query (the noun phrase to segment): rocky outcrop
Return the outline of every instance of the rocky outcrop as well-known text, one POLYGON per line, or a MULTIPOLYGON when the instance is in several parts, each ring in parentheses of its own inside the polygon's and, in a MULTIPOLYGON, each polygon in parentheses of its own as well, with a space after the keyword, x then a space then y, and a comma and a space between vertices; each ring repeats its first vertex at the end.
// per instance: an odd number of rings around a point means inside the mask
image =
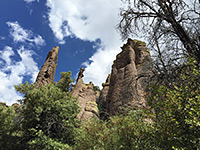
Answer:
POLYGON ((54 47, 48 54, 46 60, 37 76, 35 84, 36 87, 44 86, 50 83, 53 83, 54 82, 56 67, 57 67, 57 63, 59 48, 58 46, 54 47))
MULTIPOLYGON (((147 83, 148 85, 147 79, 152 73, 152 67, 150 55, 145 43, 140 41, 128 39, 127 43, 121 47, 122 51, 122 52, 118 54, 114 63, 112 66, 112 69, 110 81, 108 93, 106 99, 106 108, 108 112, 110 115, 114 115, 118 113, 122 113, 124 110, 124 108, 128 108, 135 109, 139 107, 144 107, 146 106, 145 102, 144 93, 146 91, 147 83)), ((105 101, 105 97, 104 95, 101 101, 105 101)))
POLYGON ((106 117, 109 117, 107 113, 106 109, 105 105, 106 107, 106 98, 108 94, 109 89, 110 81, 111 74, 109 74, 107 78, 105 83, 102 84, 103 89, 100 91, 100 95, 98 99, 97 98, 97 103, 100 109, 99 112, 100 110, 100 119, 104 120, 108 118, 106 117))
POLYGON ((96 94, 94 90, 93 91, 94 86, 92 82, 88 83, 90 84, 85 84, 83 81, 82 77, 84 76, 83 74, 84 70, 85 69, 81 68, 79 73, 78 76, 76 83, 74 86, 72 86, 71 92, 73 97, 77 98, 77 101, 80 108, 81 109, 78 115, 77 114, 78 121, 79 119, 82 123, 83 122, 93 117, 98 117, 99 115, 98 108, 96 102, 96 94))

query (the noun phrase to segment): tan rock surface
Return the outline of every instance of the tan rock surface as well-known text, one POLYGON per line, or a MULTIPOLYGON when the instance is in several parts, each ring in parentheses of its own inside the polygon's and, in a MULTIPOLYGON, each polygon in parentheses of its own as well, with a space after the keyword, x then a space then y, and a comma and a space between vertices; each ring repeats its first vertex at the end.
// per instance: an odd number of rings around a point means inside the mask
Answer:
POLYGON ((145 107, 145 102, 144 93, 146 89, 147 83, 147 81, 146 83, 148 77, 151 73, 152 68, 150 56, 148 49, 146 47, 145 43, 140 41, 128 39, 127 43, 122 47, 122 52, 117 55, 116 59, 113 64, 112 69, 109 88, 107 97, 106 98, 106 108, 110 115, 113 115, 118 113, 122 113, 124 110, 124 108, 132 108, 145 107))
POLYGON ((57 63, 59 48, 58 46, 54 47, 48 54, 46 60, 37 76, 35 84, 36 87, 44 86, 50 83, 53 83, 54 82, 56 67, 57 67, 57 63))
POLYGON ((93 117, 98 117, 99 114, 98 109, 96 102, 96 94, 94 90, 93 89, 94 86, 92 82, 88 83, 90 84, 85 84, 82 79, 84 70, 85 69, 81 68, 79 73, 78 76, 76 84, 73 86, 71 92, 73 97, 77 98, 77 101, 81 110, 77 116, 77 117, 82 123, 85 120, 87 120, 93 117))

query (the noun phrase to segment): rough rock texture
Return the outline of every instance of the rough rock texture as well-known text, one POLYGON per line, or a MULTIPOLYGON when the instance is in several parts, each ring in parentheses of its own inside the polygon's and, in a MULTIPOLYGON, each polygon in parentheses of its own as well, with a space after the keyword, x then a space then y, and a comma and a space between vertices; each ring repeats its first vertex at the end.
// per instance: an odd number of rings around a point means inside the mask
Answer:
POLYGON ((44 86, 50 83, 53 83, 54 82, 56 67, 57 67, 57 63, 59 48, 58 46, 54 47, 48 54, 46 60, 37 76, 35 84, 36 87, 44 86))
POLYGON ((107 78, 105 83, 102 84, 103 89, 100 91, 100 95, 98 99, 97 98, 97 103, 100 109, 99 112, 100 110, 100 118, 104 120, 107 118, 107 113, 105 105, 106 107, 106 98, 108 94, 109 89, 110 81, 111 74, 109 74, 107 78))
POLYGON ((152 73, 152 67, 150 55, 145 43, 140 41, 128 39, 127 43, 121 47, 122 51, 122 52, 117 55, 116 59, 113 64, 112 69, 109 87, 108 93, 106 99, 106 108, 108 112, 110 115, 114 115, 118 113, 122 113, 124 110, 124 108, 131 108, 135 109, 139 107, 145 107, 145 102, 144 93, 146 89, 148 82, 147 84, 147 79, 152 73))
POLYGON ((99 115, 98 108, 96 102, 96 94, 94 90, 93 89, 94 86, 92 82, 88 83, 90 84, 85 84, 82 79, 84 70, 85 69, 81 68, 79 73, 78 76, 76 83, 72 88, 71 92, 73 97, 77 98, 77 101, 81 110, 77 116, 77 117, 82 123, 85 120, 87 120, 93 117, 98 117, 99 115))

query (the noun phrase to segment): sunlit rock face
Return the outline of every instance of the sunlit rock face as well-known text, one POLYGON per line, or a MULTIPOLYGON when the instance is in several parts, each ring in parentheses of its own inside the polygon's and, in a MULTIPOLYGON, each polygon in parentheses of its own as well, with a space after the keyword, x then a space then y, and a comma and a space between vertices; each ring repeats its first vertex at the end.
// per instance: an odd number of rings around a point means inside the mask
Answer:
POLYGON ((37 76, 35 84, 36 87, 45 86, 50 83, 53 83, 54 81, 55 75, 57 64, 59 49, 59 47, 57 46, 53 48, 48 54, 46 60, 37 76))
POLYGON ((121 113, 127 108, 135 109, 139 107, 145 107, 146 105, 146 101, 144 95, 145 92, 147 87, 147 79, 152 73, 152 65, 149 51, 148 50, 145 43, 137 40, 134 40, 128 39, 127 43, 125 44, 121 47, 122 51, 116 56, 116 60, 114 62, 112 66, 112 70, 110 80, 108 93, 106 97, 106 108, 107 112, 111 115, 115 115, 116 114, 121 113))
POLYGON ((85 84, 82 79, 84 70, 85 69, 81 68, 76 81, 76 84, 72 86, 71 92, 73 97, 77 98, 77 101, 80 108, 80 111, 78 115, 77 114, 77 119, 83 122, 92 118, 92 117, 96 117, 96 119, 99 115, 99 113, 98 108, 96 102, 96 93, 93 88, 94 88, 94 86, 92 82, 88 83, 90 84, 85 84))

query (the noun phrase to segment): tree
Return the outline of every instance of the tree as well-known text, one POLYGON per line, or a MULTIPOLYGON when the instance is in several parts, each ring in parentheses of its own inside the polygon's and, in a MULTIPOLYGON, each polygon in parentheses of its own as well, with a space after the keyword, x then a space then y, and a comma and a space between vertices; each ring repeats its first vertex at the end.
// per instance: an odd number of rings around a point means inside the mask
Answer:
POLYGON ((63 73, 67 79, 63 79, 63 82, 51 84, 43 87, 35 88, 34 84, 30 84, 27 82, 21 85, 15 86, 16 90, 24 94, 24 98, 21 102, 23 107, 20 114, 22 117, 22 122, 21 122, 23 134, 22 139, 22 145, 24 145, 23 149, 38 149, 38 147, 41 149, 65 149, 74 144, 74 137, 75 139, 78 123, 76 117, 78 113, 79 108, 77 102, 76 104, 76 100, 72 97, 70 92, 66 92, 66 88, 68 88, 72 80, 68 78, 70 73, 63 73))
POLYGON ((59 73, 61 74, 61 77, 57 84, 57 88, 58 87, 64 91, 67 92, 69 92, 69 88, 70 88, 72 82, 74 82, 74 79, 71 79, 71 71, 67 72, 63 72, 59 73))
POLYGON ((147 113, 147 115, 153 122, 153 126, 155 131, 155 140, 158 145, 161 149, 173 149, 171 148, 178 149, 198 149, 200 146, 200 84, 199 80, 200 76, 200 68, 194 64, 197 62, 191 59, 187 67, 183 68, 181 73, 179 73, 179 78, 180 82, 178 83, 174 82, 169 85, 163 85, 159 83, 153 86, 150 90, 148 97, 148 105, 150 108, 150 113, 147 113))
POLYGON ((124 1, 128 6, 124 9, 123 7, 120 12, 121 20, 119 24, 118 23, 118 28, 122 35, 122 38, 125 39, 131 34, 147 39, 149 43, 149 47, 155 52, 153 54, 156 56, 155 61, 155 66, 158 72, 166 72, 169 70, 168 67, 173 67, 182 60, 183 56, 188 56, 192 57, 196 59, 199 64, 200 60, 200 5, 200 1, 194 0, 190 3, 188 1, 180 0, 124 0, 124 1))
POLYGON ((153 50, 155 72, 156 80, 153 80, 153 85, 149 90, 147 94, 148 104, 149 109, 147 109, 146 116, 151 120, 154 131, 151 138, 157 145, 160 149, 198 149, 200 146, 200 121, 199 123, 200 115, 200 103, 199 90, 200 84, 199 80, 200 76, 200 12, 199 14, 200 6, 200 1, 194 0, 192 2, 180 0, 123 0, 129 6, 122 10, 120 14, 122 18, 118 26, 119 29, 124 39, 131 34, 137 35, 148 40, 150 49, 153 50))
POLYGON ((130 111, 126 114, 114 116, 110 117, 110 121, 96 120, 92 120, 83 126, 81 131, 80 132, 79 136, 76 137, 76 144, 74 148, 76 150, 112 150, 149 150, 149 149, 153 150, 158 148, 153 142, 153 137, 151 137, 151 131, 153 131, 151 127, 151 125, 144 121, 144 116, 142 116, 142 112, 139 110, 135 111, 130 111))
POLYGON ((18 124, 18 122, 14 122, 15 118, 16 120, 17 115, 14 108, 12 106, 0 105, 0 146, 2 150, 6 150, 19 149, 18 145, 21 137, 19 128, 17 128, 18 124))

